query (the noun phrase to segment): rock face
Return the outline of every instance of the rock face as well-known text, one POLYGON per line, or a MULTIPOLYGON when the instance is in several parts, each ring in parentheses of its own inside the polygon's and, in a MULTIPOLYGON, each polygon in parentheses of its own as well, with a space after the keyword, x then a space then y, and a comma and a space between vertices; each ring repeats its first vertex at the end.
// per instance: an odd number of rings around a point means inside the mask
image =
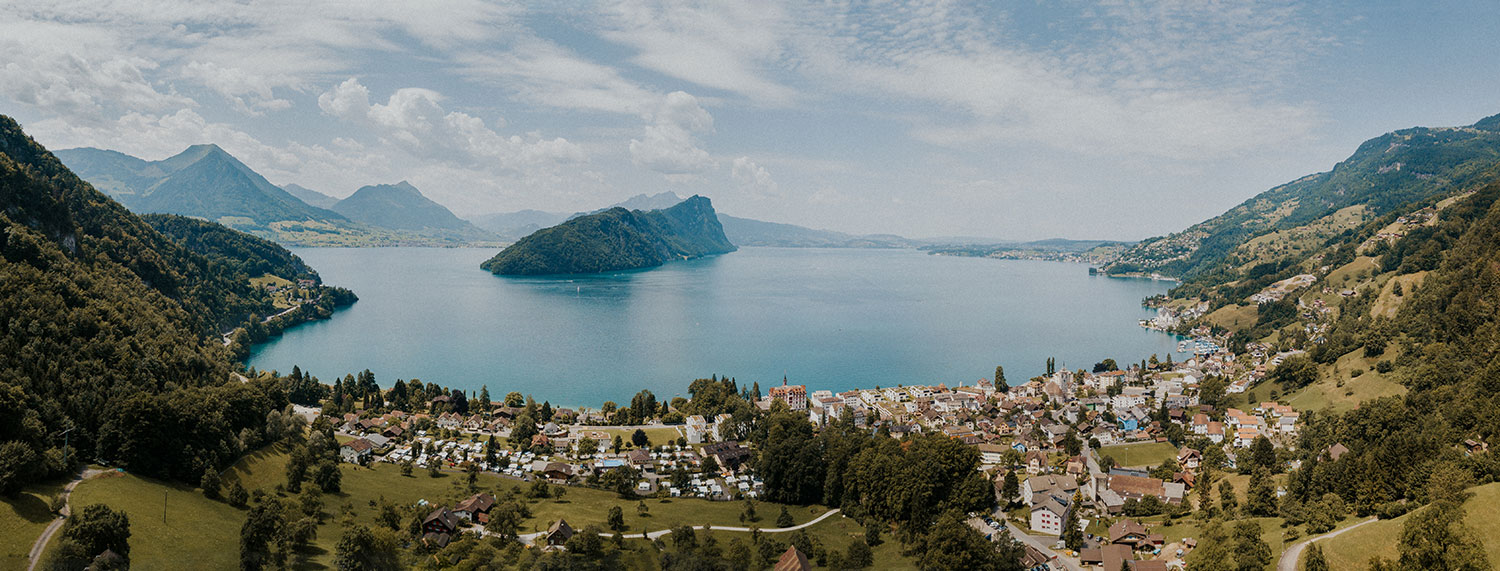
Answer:
POLYGON ((617 207, 595 214, 578 217, 526 236, 484 263, 481 268, 499 275, 550 275, 583 274, 654 267, 668 262, 731 252, 737 249, 727 238, 709 199, 699 196, 694 196, 670 208, 650 211, 630 210, 617 207))

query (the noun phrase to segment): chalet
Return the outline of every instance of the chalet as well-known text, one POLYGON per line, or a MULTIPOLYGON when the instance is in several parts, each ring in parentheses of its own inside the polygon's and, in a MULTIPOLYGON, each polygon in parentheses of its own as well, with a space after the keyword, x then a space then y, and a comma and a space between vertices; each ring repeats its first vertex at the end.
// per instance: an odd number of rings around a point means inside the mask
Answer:
POLYGON ((360 464, 367 462, 374 452, 374 445, 368 440, 363 438, 359 438, 343 444, 340 448, 340 455, 344 462, 360 464))
POLYGON ((773 571, 811 571, 813 567, 810 563, 806 555, 801 553, 794 545, 784 552, 773 567, 773 571))
POLYGON ((1032 475, 1048 473, 1049 468, 1047 455, 1037 450, 1033 450, 1026 453, 1023 462, 1026 467, 1027 473, 1032 475))
POLYGON ((1349 449, 1340 443, 1335 443, 1326 449, 1325 452, 1330 460, 1336 461, 1344 455, 1348 453, 1349 449))
POLYGON ((635 449, 626 453, 626 459, 632 467, 643 472, 653 471, 655 462, 649 451, 642 449, 635 449))
POLYGON ((1148 530, 1144 525, 1129 519, 1123 519, 1108 527, 1108 537, 1111 545, 1123 545, 1135 550, 1148 544, 1148 530))
POLYGON ((551 525, 548 529, 542 536, 545 540, 546 545, 551 546, 562 546, 576 533, 570 525, 563 519, 559 519, 551 525))
POLYGON ((1087 474, 1088 470, 1086 460, 1082 455, 1070 457, 1066 460, 1064 472, 1069 476, 1076 478, 1087 474))
POLYGON ((1207 414, 1199 413, 1192 416, 1191 427, 1193 434, 1202 435, 1206 435, 1210 420, 1207 414))
POLYGON ((493 495, 486 493, 478 493, 457 504, 451 512, 457 517, 479 523, 487 523, 489 513, 497 501, 493 495))
POLYGON ((1212 442, 1216 444, 1222 443, 1225 437, 1225 426, 1221 423, 1216 421, 1212 421, 1207 424, 1207 427, 1205 433, 1208 439, 1212 442))
POLYGON ((1141 562, 1133 560, 1133 551, 1131 546, 1110 544, 1102 547, 1101 551, 1102 569, 1105 571, 1120 571, 1126 568, 1127 563, 1132 570, 1141 562))
POLYGON ((547 462, 542 471, 543 476, 549 480, 561 483, 565 482, 573 476, 573 467, 568 464, 560 462, 547 462))
POLYGON ((392 425, 384 429, 381 434, 387 438, 393 439, 397 439, 405 434, 405 429, 399 424, 397 425, 392 425))
POLYGON ((450 536, 458 531, 459 521, 459 517, 450 510, 444 507, 439 507, 429 514, 422 522, 422 530, 424 533, 437 534, 446 534, 450 536))
POLYGON ((1471 455, 1486 452, 1488 447, 1487 443, 1481 440, 1469 439, 1465 439, 1463 442, 1463 447, 1466 454, 1471 455))
POLYGON ((1177 456, 1177 462, 1180 469, 1185 470, 1196 470, 1202 459, 1202 453, 1192 448, 1186 447, 1182 447, 1177 456))

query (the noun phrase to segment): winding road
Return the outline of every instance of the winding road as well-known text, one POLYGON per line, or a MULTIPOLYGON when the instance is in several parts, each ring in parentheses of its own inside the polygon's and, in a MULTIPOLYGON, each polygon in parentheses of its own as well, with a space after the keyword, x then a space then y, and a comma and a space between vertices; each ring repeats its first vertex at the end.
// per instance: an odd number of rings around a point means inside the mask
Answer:
POLYGON ((71 493, 78 484, 103 471, 92 469, 85 469, 76 477, 65 486, 61 494, 64 504, 59 514, 44 530, 34 543, 29 554, 29 560, 28 571, 34 571, 39 563, 47 545, 64 524, 71 512, 69 503, 71 493))
MULTIPOLYGON (((829 517, 839 513, 840 509, 833 509, 808 522, 789 527, 760 529, 761 533, 781 533, 790 532, 806 528, 821 522, 829 517)), ((741 527, 692 526, 693 530, 701 530, 709 528, 716 531, 751 532, 751 528, 741 527)), ((520 535, 516 538, 526 544, 531 544, 539 537, 545 534, 545 531, 520 535)), ((672 528, 643 533, 648 538, 654 540, 672 533, 672 528)), ((490 535, 486 530, 485 535, 490 535)))
POLYGON ((1378 520, 1373 517, 1364 521, 1343 529, 1335 531, 1322 535, 1309 538, 1293 545, 1285 551, 1278 562, 1277 571, 1295 571, 1301 554, 1307 545, 1313 542, 1334 537, 1378 520))

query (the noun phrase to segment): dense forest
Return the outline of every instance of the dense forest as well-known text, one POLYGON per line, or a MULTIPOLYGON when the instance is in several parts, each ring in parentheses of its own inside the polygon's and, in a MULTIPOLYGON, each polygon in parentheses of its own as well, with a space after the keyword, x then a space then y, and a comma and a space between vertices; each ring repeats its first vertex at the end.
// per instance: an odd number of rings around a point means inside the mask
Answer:
POLYGON ((538 275, 577 274, 654 267, 670 261, 731 252, 737 249, 726 237, 708 198, 694 196, 670 208, 651 211, 634 211, 616 207, 600 213, 577 217, 558 225, 540 230, 518 241, 481 265, 483 269, 502 275, 538 275))
POLYGON ((157 219, 172 230, 191 228, 197 239, 173 240, 75 176, 52 155, 24 134, 15 120, 0 115, 0 492, 11 493, 27 483, 63 472, 82 460, 118 463, 142 474, 193 480, 208 466, 222 467, 255 441, 268 413, 288 403, 279 382, 230 382, 231 360, 217 332, 271 313, 271 299, 245 279, 254 264, 287 265, 271 252, 228 266, 222 260, 264 247, 259 243, 231 241, 210 247, 211 237, 227 237, 218 228, 179 220, 157 219))

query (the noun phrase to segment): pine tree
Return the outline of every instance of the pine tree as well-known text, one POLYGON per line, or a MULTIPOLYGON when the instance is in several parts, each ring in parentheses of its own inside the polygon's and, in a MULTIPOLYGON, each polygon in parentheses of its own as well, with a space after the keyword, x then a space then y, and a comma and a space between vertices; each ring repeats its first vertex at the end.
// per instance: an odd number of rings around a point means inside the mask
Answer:
POLYGON ((1082 508, 1082 500, 1081 491, 1076 491, 1068 507, 1068 513, 1065 519, 1062 537, 1067 548, 1074 551, 1081 550, 1084 544, 1084 534, 1080 526, 1079 517, 1079 512, 1082 508))

